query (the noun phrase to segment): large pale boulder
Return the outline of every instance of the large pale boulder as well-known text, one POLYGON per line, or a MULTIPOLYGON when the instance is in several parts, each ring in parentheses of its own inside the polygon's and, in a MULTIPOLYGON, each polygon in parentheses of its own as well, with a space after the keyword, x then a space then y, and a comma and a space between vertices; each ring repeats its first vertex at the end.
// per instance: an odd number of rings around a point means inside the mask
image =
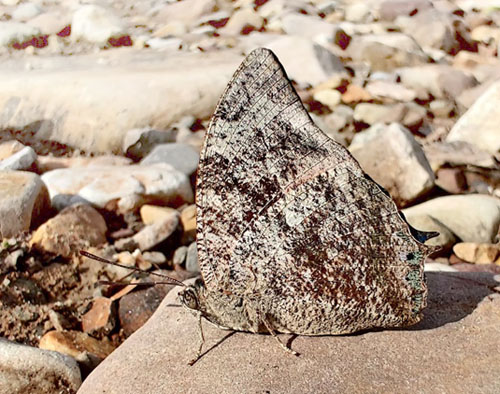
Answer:
POLYGON ((150 53, 138 55, 125 50, 108 58, 107 52, 99 56, 92 55, 61 58, 44 58, 32 60, 29 66, 33 70, 25 71, 27 66, 23 60, 16 60, 6 65, 0 65, 0 128, 28 129, 34 133, 33 139, 53 140, 89 152, 121 153, 124 138, 128 130, 135 128, 151 127, 157 130, 166 130, 172 124, 189 114, 197 118, 206 118, 210 116, 230 77, 241 60, 241 56, 232 52, 195 54, 191 53, 165 55, 161 53, 150 53))

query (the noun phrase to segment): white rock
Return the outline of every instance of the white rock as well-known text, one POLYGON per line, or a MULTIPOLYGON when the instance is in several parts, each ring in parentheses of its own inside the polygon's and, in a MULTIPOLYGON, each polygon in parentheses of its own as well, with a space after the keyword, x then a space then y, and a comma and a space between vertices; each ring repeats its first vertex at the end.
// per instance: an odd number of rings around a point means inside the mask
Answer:
POLYGON ((457 122, 452 129, 447 137, 447 141, 463 141, 468 142, 482 149, 492 153, 497 153, 500 149, 500 81, 494 84, 484 93, 480 97, 457 122))
POLYGON ((435 262, 426 262, 424 266, 424 271, 427 272, 457 272, 459 271, 449 265, 444 264, 435 262))
POLYGON ((47 172, 42 177, 48 188, 54 206, 59 209, 83 199, 99 207, 103 207, 112 200, 118 200, 118 206, 121 211, 128 211, 136 208, 149 200, 157 200, 166 205, 193 201, 193 194, 188 177, 176 170, 171 165, 161 163, 153 165, 144 165, 87 167, 60 169, 47 172))
POLYGON ((371 6, 363 2, 356 2, 351 4, 347 3, 345 10, 345 20, 351 22, 359 23, 360 22, 364 22, 368 21, 371 15, 371 6))
POLYGON ((445 64, 430 64, 422 66, 401 68, 397 70, 403 85, 407 87, 418 91, 422 89, 433 95, 436 98, 443 99, 454 99, 460 95, 464 90, 477 85, 476 79, 472 76, 462 71, 445 64))
POLYGON ((436 198, 415 206, 403 210, 403 213, 407 216, 426 214, 442 223, 464 242, 490 243, 494 241, 498 231, 500 223, 500 199, 494 197, 483 195, 454 195, 436 198))
POLYGON ((336 106, 340 104, 341 100, 341 94, 338 90, 332 89, 323 89, 314 93, 313 98, 317 101, 333 110, 336 106))
POLYGON ((413 101, 417 96, 415 91, 407 88, 400 84, 395 82, 380 80, 372 80, 365 86, 365 90, 372 96, 378 98, 388 98, 393 100, 406 102, 413 101))
POLYGON ((166 50, 175 51, 179 49, 182 43, 182 40, 178 38, 160 38, 156 37, 146 40, 146 42, 147 46, 153 49, 166 50))
POLYGON ((22 232, 26 231, 40 223, 50 210, 50 204, 49 195, 46 187, 37 174, 19 171, 0 171, 0 239, 14 236, 22 232))
POLYGON ((285 33, 289 35, 294 35, 314 39, 324 39, 325 42, 332 42, 335 33, 340 29, 337 25, 328 22, 318 17, 296 13, 289 13, 282 17, 282 26, 285 33))
POLYGON ((0 338, 0 389, 0 393, 61 393, 64 387, 64 392, 76 392, 81 384, 81 376, 79 368, 75 359, 57 352, 44 350, 29 346, 19 344, 0 338))
POLYGON ((43 11, 41 7, 36 4, 32 3, 23 3, 17 7, 12 14, 12 19, 19 21, 26 21, 42 13, 43 11))
POLYGON ((118 38, 127 34, 125 27, 118 17, 110 10, 96 5, 84 5, 76 11, 73 15, 71 26, 71 37, 75 40, 82 39, 96 44, 105 45, 110 38, 118 38))
POLYGON ((179 21, 184 23, 187 25, 193 25, 204 15, 212 13, 216 8, 217 4, 215 0, 182 0, 184 1, 171 2, 171 4, 161 4, 150 11, 150 16, 164 23, 167 21, 179 21))
POLYGON ((63 29, 71 24, 71 15, 66 12, 52 11, 48 11, 33 18, 26 22, 27 24, 36 28, 43 34, 54 35, 62 31, 63 29))
POLYGON ((235 11, 225 26, 221 29, 218 30, 223 34, 232 35, 237 35, 241 33, 245 27, 251 27, 255 30, 259 30, 262 26, 264 22, 264 18, 255 11, 252 7, 247 7, 242 9, 235 11))
POLYGON ((30 169, 37 159, 37 155, 31 147, 27 146, 22 149, 9 157, 0 161, 0 170, 26 170, 30 169))
POLYGON ((388 190, 394 200, 401 206, 410 203, 431 189, 434 184, 434 175, 421 147, 416 141, 409 130, 398 124, 394 123, 388 126, 378 124, 363 132, 356 134, 349 149, 365 171, 378 183, 388 190))
POLYGON ((35 27, 23 23, 13 22, 6 22, 0 21, 0 46, 6 46, 11 45, 15 43, 21 43, 29 40, 35 36, 39 35, 40 31, 35 27))
POLYGON ((339 58, 324 48, 308 39, 299 37, 284 36, 270 42, 265 46, 270 49, 277 55, 284 67, 289 77, 301 85, 308 86, 306 85, 314 86, 326 81, 334 77, 347 77, 347 73, 339 58))
POLYGON ((1 2, 2 4, 7 6, 11 6, 19 4, 20 0, 1 0, 1 2))

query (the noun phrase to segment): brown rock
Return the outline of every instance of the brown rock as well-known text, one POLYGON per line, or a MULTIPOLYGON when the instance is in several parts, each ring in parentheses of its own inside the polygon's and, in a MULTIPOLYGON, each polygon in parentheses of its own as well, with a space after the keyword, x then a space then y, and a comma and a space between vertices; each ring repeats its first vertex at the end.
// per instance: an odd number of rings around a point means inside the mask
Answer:
POLYGON ((460 194, 467 190, 467 181, 465 177, 463 172, 458 168, 440 168, 436 174, 436 185, 451 194, 460 194))
POLYGON ((301 354, 298 358, 283 352, 271 336, 240 333, 232 334, 204 322, 205 354, 192 368, 185 366, 197 350, 198 338, 196 318, 183 308, 170 306, 178 305, 176 289, 169 293, 151 319, 103 362, 84 382, 79 393, 84 394, 103 392, 124 394, 142 392, 176 393, 181 392, 212 392, 223 393, 246 392, 298 393, 347 392, 353 393, 380 392, 390 381, 390 391, 399 393, 432 392, 468 393, 477 391, 479 386, 484 393, 495 393, 499 391, 498 371, 500 367, 499 351, 500 297, 493 289, 500 284, 488 273, 428 272, 427 277, 429 292, 429 305, 425 311, 423 321, 413 328, 367 332, 356 335, 312 337, 279 335, 286 343, 290 338, 292 348, 301 354))
POLYGON ((85 367, 90 370, 96 366, 114 350, 115 346, 105 339, 100 341, 92 337, 85 333, 77 331, 49 331, 40 339, 39 348, 47 350, 51 350, 71 356, 81 363, 85 367))
POLYGON ((93 300, 92 308, 82 316, 82 328, 85 333, 97 333, 108 334, 115 328, 115 310, 113 306, 113 300, 105 297, 99 297, 93 300))
POLYGON ((175 209, 167 207, 144 204, 140 209, 140 213, 141 219, 144 224, 148 225, 162 220, 166 217, 170 217, 172 213, 176 211, 175 209))
POLYGON ((342 95, 342 102, 348 104, 372 100, 373 97, 364 89, 358 85, 351 84, 347 86, 346 91, 342 95))
MULTIPOLYGON (((144 325, 158 307, 167 293, 175 287, 175 286, 161 284, 147 288, 141 288, 120 298, 118 311, 121 327, 127 337, 144 325)), ((169 276, 178 280, 183 280, 189 277, 188 272, 178 271, 172 271, 160 270, 154 272, 169 276)), ((151 277, 151 280, 162 280, 159 278, 151 277)))
POLYGON ((453 251, 456 255, 456 256, 465 261, 470 263, 483 264, 490 264, 496 261, 497 257, 500 253, 500 246, 497 244, 483 244, 468 242, 458 243, 453 247, 453 251))
POLYGON ((41 250, 61 256, 68 257, 82 249, 102 244, 106 242, 106 238, 107 226, 102 216, 93 208, 89 205, 85 204, 77 204, 64 209, 56 216, 38 228, 33 235, 31 242, 31 246, 41 250))

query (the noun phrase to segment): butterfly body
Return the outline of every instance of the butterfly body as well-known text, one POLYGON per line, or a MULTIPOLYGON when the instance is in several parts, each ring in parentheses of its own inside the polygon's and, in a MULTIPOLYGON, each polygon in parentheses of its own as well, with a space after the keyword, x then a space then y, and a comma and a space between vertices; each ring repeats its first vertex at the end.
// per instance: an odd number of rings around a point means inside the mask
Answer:
MULTIPOLYGON (((407 223, 386 191, 365 174, 357 162, 344 147, 332 140, 313 124, 275 55, 267 49, 257 49, 248 56, 237 71, 221 99, 210 124, 201 154, 197 177, 197 245, 202 281, 180 293, 181 303, 219 327, 250 332, 274 332, 314 335, 344 334, 377 327, 396 327, 410 325, 419 321, 427 294, 423 271, 424 258, 433 250, 414 239, 415 230, 407 223)), ((421 242, 432 235, 419 232, 421 242)))

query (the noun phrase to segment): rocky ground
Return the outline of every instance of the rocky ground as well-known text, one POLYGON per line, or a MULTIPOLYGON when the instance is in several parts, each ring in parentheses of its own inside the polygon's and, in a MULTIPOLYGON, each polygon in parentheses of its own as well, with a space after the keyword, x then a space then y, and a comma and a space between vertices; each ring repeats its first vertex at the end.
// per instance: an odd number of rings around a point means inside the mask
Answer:
MULTIPOLYGON (((454 321, 456 325, 435 335, 467 342, 464 332, 473 332, 478 321, 482 339, 473 345, 477 356, 491 361, 472 381, 453 374, 448 386, 434 386, 435 392, 468 392, 477 384, 485 392, 500 392, 500 380, 491 375, 500 365, 489 356, 500 351, 498 324, 492 316, 500 313, 499 299, 481 305, 482 298, 493 300, 499 290, 491 276, 500 273, 499 227, 500 223, 500 1, 440 0, 303 1, 265 0, 100 1, 0 0, 0 336, 10 341, 0 340, 0 392, 75 392, 89 373, 111 352, 149 319, 171 286, 103 285, 101 281, 129 281, 130 270, 93 261, 74 253, 83 249, 130 267, 166 274, 182 280, 198 274, 195 236, 194 177, 205 130, 219 96, 244 55, 263 45, 278 55, 315 122, 329 136, 347 147, 371 177, 387 189, 415 228, 441 233, 428 242, 442 247, 427 263, 427 270, 477 272, 435 281, 436 299, 449 299, 471 287, 470 294, 449 305, 448 314, 457 304, 463 308, 448 320, 410 333, 430 337, 397 337, 388 332, 378 338, 381 349, 394 341, 424 353, 429 347, 440 351, 429 362, 445 364, 432 330, 454 321)), ((102 364, 81 392, 93 392, 89 387, 107 387, 105 365, 112 369, 137 350, 135 342, 102 364)), ((340 391, 362 392, 365 386, 354 378, 337 386, 340 391)), ((413 388, 398 380, 397 370, 386 377, 403 393, 413 388)), ((233 377, 244 386, 259 376, 246 374, 233 377)), ((353 352, 363 348, 361 335, 350 339, 353 352)), ((427 316, 428 322, 441 312, 437 302, 427 316)), ((472 347, 456 350, 465 359, 472 347)), ((143 275, 133 275, 135 281, 151 280, 143 275)), ((308 391, 299 384, 287 390, 308 391)), ((176 323, 185 318, 171 311, 176 323)), ((422 380, 416 380, 417 388, 427 389, 422 380)), ((347 352, 343 360, 357 365, 347 352)), ((223 368, 235 368, 223 357, 223 368)), ((199 390, 198 379, 188 391, 199 390)), ((178 383, 189 378, 175 375, 178 383)), ((424 373, 410 368, 406 373, 424 373)))

